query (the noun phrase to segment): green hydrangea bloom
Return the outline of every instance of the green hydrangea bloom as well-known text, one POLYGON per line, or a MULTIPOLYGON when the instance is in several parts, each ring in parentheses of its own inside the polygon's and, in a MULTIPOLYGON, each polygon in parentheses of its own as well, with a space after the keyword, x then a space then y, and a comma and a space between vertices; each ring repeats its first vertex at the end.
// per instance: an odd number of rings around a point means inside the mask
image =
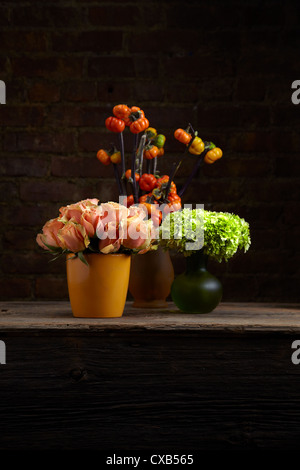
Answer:
POLYGON ((167 250, 175 250, 182 253, 187 257, 197 250, 203 248, 204 253, 210 257, 220 262, 224 260, 227 261, 239 250, 246 252, 249 248, 251 243, 249 225, 244 219, 234 214, 225 212, 215 212, 202 209, 185 209, 169 214, 164 220, 160 228, 160 245, 167 250))

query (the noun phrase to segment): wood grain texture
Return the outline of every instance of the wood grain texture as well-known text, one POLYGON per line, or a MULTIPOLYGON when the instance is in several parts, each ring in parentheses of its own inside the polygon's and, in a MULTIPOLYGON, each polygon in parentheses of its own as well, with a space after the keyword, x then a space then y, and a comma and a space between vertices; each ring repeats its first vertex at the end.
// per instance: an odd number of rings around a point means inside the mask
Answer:
POLYGON ((0 331, 14 330, 19 332, 23 330, 34 329, 42 333, 43 330, 64 330, 64 332, 85 331, 99 331, 103 329, 122 330, 132 330, 143 329, 150 330, 193 330, 214 331, 221 330, 223 334, 228 329, 236 332, 259 331, 300 331, 300 304, 227 303, 221 304, 212 312, 208 314, 189 314, 180 312, 172 302, 166 309, 137 309, 132 307, 132 302, 127 302, 123 316, 119 318, 86 318, 82 319, 73 317, 70 302, 0 302, 0 331))
POLYGON ((184 451, 270 449, 297 449, 300 437, 300 367, 291 362, 291 344, 294 339, 300 339, 300 311, 297 305, 267 305, 225 304, 209 315, 186 315, 178 312, 171 304, 167 311, 137 311, 128 304, 122 319, 73 319, 68 303, 14 303, 0 303, 0 338, 6 342, 7 363, 0 366, 0 410, 1 422, 0 449, 23 450, 85 449, 103 451, 114 450, 184 451))

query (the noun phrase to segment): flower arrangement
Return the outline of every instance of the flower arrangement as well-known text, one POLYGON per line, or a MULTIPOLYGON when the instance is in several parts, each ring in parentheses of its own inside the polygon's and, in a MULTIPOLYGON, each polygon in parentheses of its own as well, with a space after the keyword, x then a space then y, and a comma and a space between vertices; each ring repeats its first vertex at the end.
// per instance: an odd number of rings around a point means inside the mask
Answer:
POLYGON ((232 213, 208 211, 203 209, 190 209, 186 208, 178 212, 169 214, 164 220, 160 228, 160 244, 164 249, 175 250, 181 253, 185 256, 190 256, 202 247, 203 253, 219 262, 224 260, 227 261, 239 250, 246 252, 249 248, 251 243, 249 225, 244 219, 232 213))
POLYGON ((136 106, 130 107, 124 104, 113 106, 112 115, 106 118, 105 125, 108 130, 118 136, 118 143, 113 143, 109 149, 100 149, 97 153, 98 160, 105 166, 112 165, 119 192, 120 201, 128 207, 135 205, 143 205, 147 210, 148 216, 152 217, 154 225, 159 226, 165 216, 182 208, 182 197, 194 177, 203 163, 212 164, 223 156, 223 151, 212 142, 203 141, 190 123, 185 129, 177 128, 174 133, 174 138, 183 145, 184 150, 183 155, 176 159, 171 166, 169 175, 160 175, 158 161, 165 153, 165 147, 166 137, 154 128, 149 126, 149 122, 143 110, 136 106), (191 173, 179 192, 173 180, 187 154, 196 160, 191 173), (133 136, 133 144, 130 168, 126 168, 126 163, 123 134, 127 127, 133 136))
POLYGON ((38 245, 55 256, 63 254, 73 253, 85 263, 84 253, 100 253, 104 254, 117 253, 136 253, 141 254, 156 248, 157 234, 152 219, 146 219, 146 211, 139 207, 128 208, 116 202, 99 203, 99 199, 87 199, 60 208, 58 217, 47 221, 36 238, 38 245))

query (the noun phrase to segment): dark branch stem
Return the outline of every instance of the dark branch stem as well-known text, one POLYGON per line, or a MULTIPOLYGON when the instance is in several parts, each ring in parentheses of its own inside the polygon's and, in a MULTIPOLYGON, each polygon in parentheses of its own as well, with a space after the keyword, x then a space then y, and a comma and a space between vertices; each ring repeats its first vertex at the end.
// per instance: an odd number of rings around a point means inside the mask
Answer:
POLYGON ((137 153, 137 157, 138 163, 137 171, 141 177, 142 174, 143 166, 143 157, 144 149, 146 142, 146 134, 143 134, 140 140, 140 141, 137 153))
POLYGON ((157 168, 157 158, 159 157, 155 157, 154 159, 153 166, 153 174, 155 175, 157 168))
POLYGON ((190 128, 192 135, 192 137, 190 141, 190 144, 186 146, 185 150, 183 155, 178 163, 174 162, 172 168, 171 174, 169 175, 169 179, 168 183, 166 187, 165 194, 165 199, 167 199, 171 184, 173 179, 174 179, 175 175, 180 167, 183 160, 184 159, 189 147, 194 139, 195 137, 195 132, 191 124, 189 122, 188 127, 188 131, 190 128))
POLYGON ((193 168, 192 172, 191 173, 187 179, 185 183, 178 193, 179 197, 183 197, 182 196, 188 187, 191 182, 193 178, 196 174, 198 170, 203 163, 206 152, 205 151, 200 154, 198 159, 196 163, 193 168))
POLYGON ((118 170, 117 164, 113 163, 113 168, 116 181, 118 186, 119 194, 120 195, 124 195, 124 193, 123 193, 121 184, 118 170))
POLYGON ((126 191, 125 181, 124 181, 126 169, 125 166, 125 158, 124 145, 123 132, 119 133, 119 138, 121 157, 121 183, 122 187, 121 192, 122 195, 126 195, 127 194, 126 191))
POLYGON ((132 157, 131 174, 133 189, 133 194, 135 203, 138 203, 138 194, 136 180, 135 174, 136 164, 136 158, 137 142, 138 134, 134 134, 133 149, 132 157))

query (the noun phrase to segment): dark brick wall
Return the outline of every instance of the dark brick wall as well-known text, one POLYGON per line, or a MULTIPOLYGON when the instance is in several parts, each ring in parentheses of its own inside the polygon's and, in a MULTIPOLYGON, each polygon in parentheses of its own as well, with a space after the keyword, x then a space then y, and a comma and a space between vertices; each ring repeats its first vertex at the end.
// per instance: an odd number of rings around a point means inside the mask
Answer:
MULTIPOLYGON (((224 158, 214 165, 206 166, 188 190, 184 202, 204 203, 207 209, 232 211, 245 218, 251 225, 252 247, 246 256, 237 256, 227 264, 212 264, 211 269, 224 281, 224 300, 255 301, 299 301, 299 217, 300 207, 299 196, 300 140, 299 127, 300 107, 291 103, 291 82, 300 78, 299 39, 300 10, 298 1, 161 1, 92 1, 69 0, 35 2, 11 0, 0 3, 0 77, 7 85, 7 104, 0 107, 1 281, 0 294, 2 299, 58 299, 67 297, 64 260, 48 263, 48 257, 36 246, 35 236, 47 219, 55 217, 60 206, 89 196, 109 201, 117 196, 111 169, 100 166, 95 156, 97 150, 111 142, 112 137, 104 127, 104 120, 118 102, 142 106, 152 125, 167 135, 166 155, 161 161, 161 171, 166 172, 178 148, 172 136, 174 129, 191 122, 204 140, 212 140, 224 150, 224 158)), ((176 181, 179 187, 191 169, 191 160, 181 169, 176 181)), ((184 267, 182 257, 173 259, 176 273, 184 267)), ((126 136, 127 149, 131 140, 126 136)))

